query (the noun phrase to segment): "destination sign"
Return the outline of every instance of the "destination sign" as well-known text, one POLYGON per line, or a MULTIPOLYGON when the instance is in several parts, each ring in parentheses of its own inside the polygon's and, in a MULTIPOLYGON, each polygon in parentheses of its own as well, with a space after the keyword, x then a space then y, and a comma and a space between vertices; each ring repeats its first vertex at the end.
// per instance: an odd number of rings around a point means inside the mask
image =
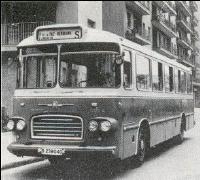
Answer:
POLYGON ((82 33, 80 28, 64 28, 60 29, 41 29, 37 31, 37 40, 40 41, 56 40, 69 39, 80 39, 82 35, 81 33, 82 33))

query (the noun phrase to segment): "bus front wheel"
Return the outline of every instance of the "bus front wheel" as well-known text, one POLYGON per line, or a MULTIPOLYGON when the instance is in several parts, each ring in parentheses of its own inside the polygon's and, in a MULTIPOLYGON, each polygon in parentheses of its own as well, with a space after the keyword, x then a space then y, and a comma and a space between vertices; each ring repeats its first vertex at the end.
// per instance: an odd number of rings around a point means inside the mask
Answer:
POLYGON ((137 152, 137 156, 136 154, 135 159, 136 165, 138 165, 139 166, 143 164, 146 154, 147 148, 147 143, 146 139, 147 141, 145 130, 146 129, 142 128, 139 131, 138 137, 137 152))

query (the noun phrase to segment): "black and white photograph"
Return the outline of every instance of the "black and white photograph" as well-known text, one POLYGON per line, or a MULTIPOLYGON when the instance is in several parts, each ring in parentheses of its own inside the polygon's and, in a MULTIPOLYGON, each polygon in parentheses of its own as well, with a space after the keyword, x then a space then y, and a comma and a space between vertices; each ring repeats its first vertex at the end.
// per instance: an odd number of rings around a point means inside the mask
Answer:
POLYGON ((194 1, 1 1, 1 180, 8 180, 200 180, 200 1, 194 1))

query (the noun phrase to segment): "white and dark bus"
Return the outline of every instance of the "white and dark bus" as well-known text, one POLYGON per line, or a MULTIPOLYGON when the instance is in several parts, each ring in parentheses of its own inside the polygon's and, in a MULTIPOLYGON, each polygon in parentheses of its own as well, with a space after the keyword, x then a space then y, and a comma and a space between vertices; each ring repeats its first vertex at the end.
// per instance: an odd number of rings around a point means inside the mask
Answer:
POLYGON ((104 158, 125 159, 131 157, 141 164, 144 160, 147 150, 152 147, 171 138, 175 137, 182 143, 184 131, 194 127, 192 76, 191 69, 175 61, 117 35, 108 32, 87 28, 80 25, 63 25, 52 25, 37 27, 32 36, 24 40, 18 45, 19 59, 17 78, 17 87, 14 94, 14 106, 13 115, 8 122, 7 127, 15 135, 14 142, 8 146, 8 150, 18 156, 36 156, 48 158, 52 164, 63 161, 66 157, 74 158, 102 156, 104 158))

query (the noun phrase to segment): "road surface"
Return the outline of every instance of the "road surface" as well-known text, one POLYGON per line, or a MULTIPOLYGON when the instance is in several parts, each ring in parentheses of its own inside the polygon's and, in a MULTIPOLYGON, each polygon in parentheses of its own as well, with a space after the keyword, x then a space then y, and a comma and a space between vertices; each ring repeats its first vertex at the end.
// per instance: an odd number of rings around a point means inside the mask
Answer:
POLYGON ((174 141, 170 141, 152 149, 150 156, 146 160, 144 164, 140 167, 129 166, 131 165, 127 162, 124 162, 112 164, 108 163, 101 164, 98 160, 95 162, 85 163, 83 162, 78 165, 70 162, 66 164, 67 165, 60 170, 57 170, 52 167, 47 160, 15 168, 4 170, 1 173, 1 178, 4 180, 28 180, 44 180, 49 179, 54 180, 58 179, 59 180, 102 180, 106 179, 111 180, 165 180, 200 180, 200 122, 198 122, 194 129, 191 130, 186 133, 184 142, 180 145, 174 145, 174 141))

